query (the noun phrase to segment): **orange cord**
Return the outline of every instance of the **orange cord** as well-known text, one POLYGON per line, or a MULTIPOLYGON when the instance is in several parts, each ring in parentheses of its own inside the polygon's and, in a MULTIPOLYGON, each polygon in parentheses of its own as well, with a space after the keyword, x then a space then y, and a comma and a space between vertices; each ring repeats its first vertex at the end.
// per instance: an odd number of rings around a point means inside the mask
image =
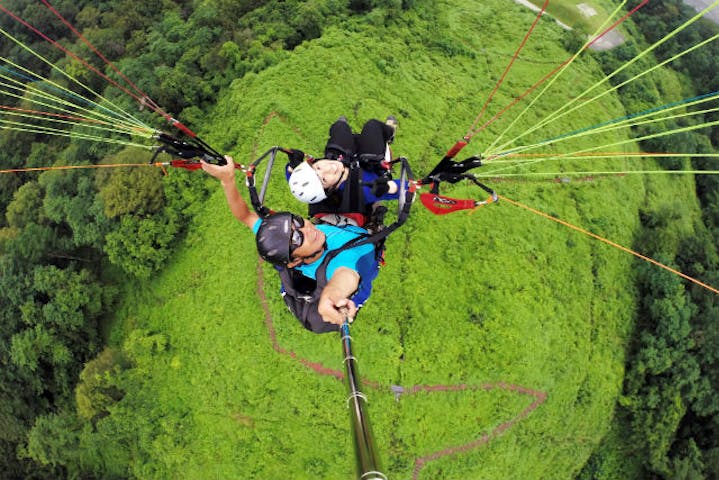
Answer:
POLYGON ((679 271, 660 262, 621 245, 577 226, 520 203, 502 196, 500 196, 501 199, 515 206, 519 207, 545 218, 600 241, 643 260, 666 270, 700 286, 716 294, 719 294, 719 289, 715 288, 679 271))

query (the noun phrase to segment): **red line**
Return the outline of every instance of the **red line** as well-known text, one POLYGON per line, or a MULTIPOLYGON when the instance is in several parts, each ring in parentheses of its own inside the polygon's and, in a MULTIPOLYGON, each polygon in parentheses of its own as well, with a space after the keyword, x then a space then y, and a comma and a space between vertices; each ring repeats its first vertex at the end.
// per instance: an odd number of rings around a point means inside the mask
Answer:
POLYGON ((46 0, 42 0, 43 4, 57 17, 96 54, 131 86, 138 93, 143 96, 148 96, 143 92, 128 78, 91 43, 72 25, 53 7, 46 0))
POLYGON ((146 132, 147 129, 139 127, 128 127, 108 122, 102 120, 85 117, 78 117, 70 115, 61 114, 50 112, 27 109, 12 107, 4 105, 0 105, 0 109, 19 112, 58 118, 62 119, 80 121, 80 122, 100 124, 122 129, 131 130, 138 132, 146 132))
MULTIPOLYGON (((171 119, 170 115, 165 112, 127 77, 90 42, 46 0, 42 0, 43 4, 59 19, 80 39, 96 54, 138 93, 140 97, 133 94, 113 82, 113 84, 122 89, 143 104, 147 105, 155 111, 167 119, 171 119)), ((112 81, 109 78, 103 75, 108 81, 112 81)))
POLYGON ((84 60, 68 50, 54 40, 53 40, 33 26, 4 7, 5 6, 0 5, 0 9, 9 15, 14 19, 28 28, 45 40, 66 54, 79 61, 89 69, 99 75, 110 83, 137 100, 140 101, 141 99, 131 92, 111 79, 84 60))
POLYGON ((85 118, 55 113, 12 107, 4 105, 0 105, 0 109, 25 113, 35 114, 44 116, 60 118, 64 119, 81 121, 85 122, 94 123, 113 126, 114 125, 107 122, 95 119, 85 118))
POLYGON ((531 158, 554 157, 560 158, 565 157, 591 157, 634 156, 661 157, 679 155, 686 155, 701 156, 695 153, 665 152, 579 152, 577 153, 554 154, 550 153, 512 153, 505 155, 494 155, 484 160, 488 161, 495 158, 531 158))
POLYGON ((483 115, 492 99, 499 88, 502 84, 522 49, 523 49, 525 45, 544 12, 550 0, 546 0, 543 6, 529 29, 520 45, 514 54, 508 65, 505 69, 501 77, 490 94, 482 109, 474 121, 469 130, 471 132, 483 115))
POLYGON ((102 164, 80 165, 59 166, 39 167, 33 167, 9 169, 0 170, 0 174, 44 171, 57 170, 70 170, 93 169, 113 168, 144 167, 152 166, 161 168, 165 165, 161 162, 156 162, 154 163, 136 163, 114 164, 102 164))

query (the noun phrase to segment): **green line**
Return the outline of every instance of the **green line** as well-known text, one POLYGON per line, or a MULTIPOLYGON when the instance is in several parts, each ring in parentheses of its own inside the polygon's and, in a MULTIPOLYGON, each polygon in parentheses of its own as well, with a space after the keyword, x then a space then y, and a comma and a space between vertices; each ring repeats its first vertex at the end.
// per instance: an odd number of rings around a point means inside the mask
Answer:
POLYGON ((115 133, 124 134, 136 134, 145 138, 151 138, 152 133, 147 131, 144 135, 140 135, 136 130, 130 131, 129 129, 119 128, 111 126, 103 126, 95 124, 91 124, 59 118, 50 117, 21 112, 17 112, 0 109, 0 115, 5 115, 12 116, 35 119, 66 125, 83 127, 115 133))
POLYGON ((714 175, 719 174, 719 170, 647 170, 643 171, 597 171, 575 172, 535 172, 513 173, 493 175, 489 173, 476 176, 483 179, 500 178, 543 176, 555 177, 560 176, 581 176, 604 175, 609 175, 616 176, 621 175, 638 174, 642 175, 661 174, 678 175, 676 174, 709 175, 714 175))
POLYGON ((576 59, 588 46, 594 39, 609 23, 618 13, 628 1, 624 0, 593 33, 576 53, 572 56, 567 64, 563 66, 543 88, 540 92, 524 109, 519 115, 517 115, 504 131, 497 136, 487 148, 487 151, 493 149, 496 145, 516 123, 521 118, 522 118, 558 79, 572 64, 576 59))
MULTIPOLYGON (((577 155, 565 156, 562 154, 546 154, 539 160, 543 161, 564 160, 607 159, 612 158, 627 160, 638 158, 679 158, 702 157, 719 157, 719 153, 663 153, 643 153, 638 155, 630 152, 607 155, 598 154, 596 155, 577 155)), ((512 160, 491 160, 491 165, 511 163, 511 164, 532 163, 538 158, 529 158, 525 159, 519 158, 512 160)))
MULTIPOLYGON (((624 162, 630 162, 633 160, 653 159, 658 160, 665 158, 696 158, 701 157, 718 158, 719 154, 706 154, 688 153, 666 154, 656 154, 649 153, 638 155, 628 153, 624 155, 590 155, 572 156, 552 155, 539 159, 519 159, 513 162, 510 160, 496 162, 497 163, 504 163, 509 165, 482 174, 481 176, 496 176, 500 172, 515 168, 519 169, 542 162, 569 160, 575 161, 580 160, 613 159, 624 162)), ((515 174, 505 174, 508 175, 521 175, 524 173, 517 173, 515 174)), ((528 172, 533 174, 535 172, 528 172)), ((500 173, 499 175, 506 175, 500 173)))
MULTIPOLYGON (((33 103, 68 113, 78 114, 76 110, 68 110, 53 104, 44 103, 27 97, 27 95, 34 96, 55 102, 61 105, 72 107, 88 113, 87 118, 103 119, 113 123, 119 120, 117 117, 105 115, 95 111, 87 109, 37 88, 32 85, 26 84, 0 73, 0 78, 13 83, 11 84, 2 82, 0 85, 20 93, 13 93, 9 90, 2 91, 3 94, 22 100, 27 100, 33 103)), ((98 104, 77 94, 77 96, 89 103, 99 106, 98 104)), ((13 63, 1 56, 0 59, 12 64, 13 63)), ((24 68, 18 65, 12 65, 18 68, 22 69, 24 68)), ((42 77, 35 76, 43 81, 42 77)))
MULTIPOLYGON (((525 152, 549 144, 553 145, 568 140, 586 136, 609 132, 616 130, 637 126, 648 125, 670 120, 719 111, 719 107, 697 111, 687 112, 679 114, 637 122, 633 121, 620 122, 596 129, 584 131, 570 136, 563 137, 556 139, 551 142, 542 142, 535 144, 514 148, 511 153, 525 152)), ((704 125, 705 123, 698 125, 699 126, 704 125)))
MULTIPOLYGON (((29 99, 27 97, 0 90, 1 93, 7 96, 29 101, 34 104, 49 108, 54 111, 46 113, 56 113, 60 112, 69 115, 87 119, 87 120, 114 126, 118 132, 122 132, 127 134, 134 135, 152 134, 153 130, 142 130, 137 126, 124 123, 117 123, 115 118, 111 117, 105 117, 97 118, 84 115, 80 112, 59 107, 59 106, 35 100, 29 99)), ((0 114, 13 115, 30 115, 29 113, 17 112, 10 110, 0 109, 0 114)), ((33 118, 53 121, 52 116, 42 116, 38 115, 33 118)), ((0 85, 4 85, 1 81, 0 85)))
MULTIPOLYGON (((104 101, 111 105, 116 109, 116 113, 130 121, 136 125, 149 129, 149 127, 133 116, 99 94, 89 87, 67 73, 14 37, 3 29, 0 27, 0 32, 24 49, 78 85, 82 87, 104 101)), ((75 95, 77 95, 61 86, 32 72, 29 72, 35 76, 44 80, 56 87, 75 95)), ((18 66, 11 62, 7 62, 14 66, 18 66)), ((23 68, 23 70, 27 72, 29 71, 23 68)))
MULTIPOLYGON (((16 84, 9 84, 4 82, 0 82, 0 86, 10 89, 10 90, 0 90, 1 95, 2 94, 48 108, 55 111, 69 114, 85 118, 123 126, 129 130, 133 130, 143 128, 152 131, 148 128, 134 123, 129 123, 120 118, 113 116, 105 115, 99 112, 88 109, 55 96, 30 85, 24 85, 16 80, 0 74, 0 78, 7 80, 16 84), (45 99, 54 103, 43 102, 34 97, 45 99), (72 109, 64 108, 62 106, 71 107, 72 109), (11 90, 16 91, 21 93, 13 93, 11 90)), ((89 103, 99 105, 78 95, 89 103)))
MULTIPOLYGON (((149 128, 141 123, 133 122, 129 122, 122 116, 104 114, 98 111, 86 108, 44 91, 32 85, 23 83, 6 75, 0 74, 0 78, 13 83, 11 84, 2 82, 0 85, 23 93, 22 95, 6 91, 1 92, 6 95, 23 100, 27 100, 33 103, 46 107, 67 113, 83 116, 90 119, 104 120, 110 123, 116 123, 125 125, 129 128, 143 128, 149 130, 149 128), (47 103, 29 97, 39 97, 50 101, 57 104, 47 103), (56 104, 72 108, 72 110, 64 109, 56 104)), ((55 83, 36 74, 15 63, 4 57, 0 57, 0 59, 17 68, 33 76, 43 82, 47 82, 72 96, 80 99, 105 111, 113 113, 110 109, 106 108, 95 102, 71 91, 63 87, 59 87, 55 83)))
POLYGON ((719 37, 719 33, 715 35, 655 66, 654 66, 624 82, 560 114, 565 109, 601 85, 651 52, 703 16, 704 13, 719 4, 719 0, 716 0, 712 5, 706 8, 663 38, 649 47, 619 68, 575 98, 518 136, 498 148, 498 150, 504 150, 510 145, 520 138, 539 129, 556 120, 600 98, 674 60, 710 42, 719 37))
MULTIPOLYGON (((705 102, 713 101, 719 98, 719 92, 696 100, 684 102, 669 107, 653 110, 640 115, 630 116, 616 122, 607 122, 599 127, 582 129, 577 131, 572 135, 559 136, 553 139, 545 140, 539 143, 528 146, 522 146, 516 147, 511 150, 512 154, 524 151, 531 147, 553 144, 568 138, 574 138, 580 135, 587 135, 600 132, 605 132, 614 129, 619 126, 640 124, 637 120, 654 116, 663 115, 674 110, 683 109, 701 104, 705 102)), ((685 111, 685 116, 714 112, 717 109, 706 109, 687 113, 685 111)), ((660 120, 665 119, 678 118, 682 115, 661 117, 660 120)))
MULTIPOLYGON (((667 60, 646 70, 624 82, 608 90, 561 114, 559 113, 570 105, 576 102, 578 98, 582 98, 593 90, 636 62, 675 35, 702 16, 700 13, 642 52, 633 59, 626 63, 602 80, 598 82, 583 93, 541 121, 523 134, 509 142, 505 143, 500 149, 504 149, 506 146, 525 135, 545 126, 549 123, 558 119, 600 98, 670 62, 675 60, 688 53, 719 37, 719 34, 707 39, 692 47, 679 53, 667 60)), ((719 4, 719 0, 716 0, 713 5, 719 4)))
MULTIPOLYGON (((19 70, 33 76, 41 82, 45 82, 50 85, 72 97, 79 98, 90 105, 93 105, 103 111, 112 113, 112 115, 104 114, 98 111, 89 109, 42 90, 32 85, 24 83, 6 75, 0 75, 0 77, 13 83, 15 85, 3 84, 7 87, 42 98, 73 108, 73 113, 77 110, 85 112, 88 118, 103 119, 112 122, 122 123, 129 126, 151 129, 141 122, 133 118, 128 119, 90 99, 74 92, 19 65, 11 60, 1 56, 0 59, 19 70)), ((62 109, 60 107, 30 99, 30 101, 52 108, 62 109)), ((25 96, 20 96, 6 92, 9 95, 18 98, 25 99, 25 96)))
MULTIPOLYGON (((602 145, 567 153, 566 155, 575 155, 581 153, 590 152, 598 150, 602 150, 621 145, 632 143, 636 143, 653 138, 657 138, 671 134, 691 131, 712 126, 719 125, 719 119, 718 121, 708 122, 699 125, 695 125, 679 128, 665 132, 662 132, 625 140, 618 142, 602 145)), ((544 159, 537 159, 539 160, 525 163, 522 167, 544 161, 544 159)), ((498 171, 503 171, 511 167, 495 170, 498 171)))
POLYGON ((26 124, 4 120, 0 120, 0 129, 20 131, 23 132, 57 136, 62 137, 81 139, 107 143, 124 145, 150 149, 155 147, 122 140, 114 139, 106 137, 101 137, 73 132, 41 126, 26 124), (1 125, 12 125, 10 126, 3 126, 1 125))
POLYGON ((678 128, 671 130, 652 134, 630 139, 627 139, 622 141, 589 148, 569 153, 571 154, 575 154, 594 151, 620 145, 624 145, 630 143, 635 143, 654 138, 657 138, 677 133, 681 133, 718 125, 719 125, 719 120, 716 121, 706 122, 699 125, 694 125, 678 128))
MULTIPOLYGON (((654 115, 648 114, 643 115, 630 119, 624 120, 620 122, 610 124, 594 129, 576 133, 576 134, 555 139, 550 143, 557 143, 568 139, 572 139, 584 136, 608 132, 625 128, 630 128, 636 126, 646 125, 687 117, 702 115, 719 111, 719 106, 713 108, 684 112, 678 114, 665 116, 657 118, 649 118, 654 115), (636 120, 646 119, 641 121, 636 120)), ((524 147, 519 147, 520 151, 523 151, 524 147)), ((670 110, 666 110, 661 113, 667 113, 670 110)), ((518 150, 513 149, 513 152, 518 150)))

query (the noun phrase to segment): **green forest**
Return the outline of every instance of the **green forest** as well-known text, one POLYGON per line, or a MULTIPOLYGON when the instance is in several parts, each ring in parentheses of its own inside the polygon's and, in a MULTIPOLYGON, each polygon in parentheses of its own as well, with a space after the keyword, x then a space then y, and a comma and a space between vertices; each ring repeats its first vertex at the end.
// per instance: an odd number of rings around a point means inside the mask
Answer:
MULTIPOLYGON (((371 297, 351 328, 380 460, 389 479, 423 479, 719 479, 719 184, 718 27, 678 0, 655 2, 604 0, 584 1, 600 13, 590 21, 569 12, 577 2, 559 2, 544 16, 508 0, 163 0, 157 3, 132 0, 5 0, 0 7, 0 477, 10 479, 352 479, 356 474, 340 338, 304 330, 285 308, 276 271, 258 258, 253 236, 232 217, 218 182, 203 172, 152 165, 155 142, 143 127, 129 133, 99 121, 89 127, 47 103, 58 95, 90 116, 111 108, 157 130, 178 133, 145 102, 149 98, 215 148, 245 166, 275 145, 321 155, 330 124, 343 114, 357 130, 368 119, 394 115, 400 120, 392 154, 407 158, 417 176, 428 172, 467 131, 476 131, 464 152, 484 156, 485 164, 474 172, 500 195, 498 204, 437 216, 415 201, 409 221, 387 239, 385 259, 371 297), (588 41, 612 26, 624 39, 611 49, 586 48, 588 41), (145 95, 127 95, 126 79, 145 95), (551 14, 575 28, 562 28, 551 14)), ((274 209, 304 213, 279 172, 270 181, 266 202, 274 209)), ((442 193, 456 198, 484 198, 477 186, 460 183, 444 187, 442 193)), ((241 172, 236 180, 247 200, 241 172)))

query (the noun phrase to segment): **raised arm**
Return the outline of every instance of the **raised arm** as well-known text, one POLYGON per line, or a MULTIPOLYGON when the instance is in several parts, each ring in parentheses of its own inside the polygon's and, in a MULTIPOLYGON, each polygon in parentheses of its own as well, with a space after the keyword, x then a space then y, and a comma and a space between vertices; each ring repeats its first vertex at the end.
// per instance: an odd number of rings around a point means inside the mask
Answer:
POLYGON ((350 319, 353 319, 357 311, 356 305, 348 298, 354 294, 359 285, 360 275, 355 271, 346 267, 340 267, 335 272, 323 290, 318 305, 318 311, 325 322, 342 325, 345 315, 344 313, 345 309, 350 319))
POLYGON ((231 156, 224 156, 228 164, 221 166, 201 161, 203 170, 220 181, 225 194, 228 205, 233 215, 242 223, 252 229, 259 217, 247 204, 242 197, 235 181, 235 164, 231 156))

